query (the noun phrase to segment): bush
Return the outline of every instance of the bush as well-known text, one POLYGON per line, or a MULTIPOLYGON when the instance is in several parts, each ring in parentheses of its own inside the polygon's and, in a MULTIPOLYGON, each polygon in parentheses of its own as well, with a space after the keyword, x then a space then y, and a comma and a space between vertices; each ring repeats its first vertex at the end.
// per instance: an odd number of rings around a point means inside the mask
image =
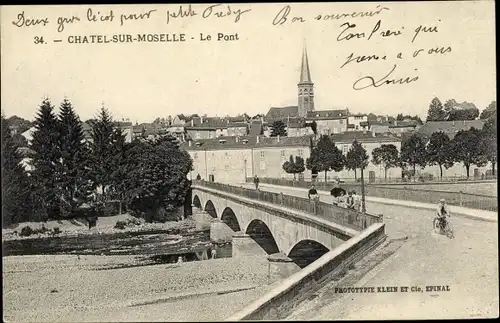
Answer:
POLYGON ((126 228, 127 224, 125 221, 117 221, 114 228, 122 230, 126 228))
POLYGON ((33 229, 30 228, 32 227, 26 226, 22 228, 20 234, 18 235, 23 236, 29 236, 35 233, 33 229))
POLYGON ((60 227, 56 227, 54 228, 53 229, 52 234, 55 235, 57 235, 61 233, 62 231, 58 228, 60 227))

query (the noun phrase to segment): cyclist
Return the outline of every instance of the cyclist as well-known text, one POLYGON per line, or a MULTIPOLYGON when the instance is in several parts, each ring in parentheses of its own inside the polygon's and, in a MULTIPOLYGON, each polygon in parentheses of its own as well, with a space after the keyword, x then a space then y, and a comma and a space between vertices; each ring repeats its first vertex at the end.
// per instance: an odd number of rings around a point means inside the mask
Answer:
POLYGON ((315 185, 312 185, 308 192, 308 198, 314 200, 318 200, 319 198, 319 196, 315 187, 315 185))
POLYGON ((442 229, 444 229, 446 224, 446 219, 447 215, 448 217, 450 216, 450 212, 447 204, 446 203, 445 199, 441 198, 439 203, 437 207, 437 216, 440 220, 440 224, 442 229))

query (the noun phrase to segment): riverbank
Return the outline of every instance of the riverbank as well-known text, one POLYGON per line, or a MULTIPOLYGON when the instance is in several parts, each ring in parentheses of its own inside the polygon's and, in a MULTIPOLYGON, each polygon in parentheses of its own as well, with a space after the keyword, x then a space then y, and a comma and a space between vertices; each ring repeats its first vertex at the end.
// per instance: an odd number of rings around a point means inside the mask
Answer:
POLYGON ((7 228, 2 228, 2 240, 25 239, 31 239, 51 236, 55 228, 60 232, 56 236, 72 236, 98 234, 105 234, 129 232, 150 231, 158 230, 159 231, 167 231, 184 230, 194 228, 195 224, 192 220, 188 219, 181 221, 171 221, 163 223, 145 223, 144 219, 133 217, 127 213, 108 217, 99 217, 95 227, 89 229, 85 219, 77 219, 41 222, 25 222, 12 225, 7 228), (37 233, 27 236, 22 236, 21 232, 24 227, 29 227, 33 230, 40 231, 44 227, 48 230, 44 233, 37 233), (128 223, 124 229, 120 229, 115 227, 118 222, 128 223))
POLYGON ((165 264, 145 266, 125 266, 137 263, 139 256, 89 256, 60 255, 56 256, 15 256, 3 258, 4 300, 4 317, 5 321, 22 322, 45 321, 61 322, 90 321, 213 321, 222 320, 264 293, 267 288, 267 259, 263 257, 247 257, 240 259, 227 258, 171 264, 165 264))

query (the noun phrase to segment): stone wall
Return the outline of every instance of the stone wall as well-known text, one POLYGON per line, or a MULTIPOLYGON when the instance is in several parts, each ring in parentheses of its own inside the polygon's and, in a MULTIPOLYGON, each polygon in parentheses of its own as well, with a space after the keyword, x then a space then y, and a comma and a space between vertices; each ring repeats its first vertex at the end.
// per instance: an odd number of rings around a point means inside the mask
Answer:
POLYGON ((372 225, 360 234, 347 241, 339 247, 329 252, 307 267, 294 274, 284 281, 278 286, 237 313, 225 320, 228 321, 251 320, 278 320, 286 317, 293 306, 308 297, 310 293, 315 290, 324 282, 329 278, 347 268, 352 264, 360 260, 386 239, 385 230, 385 224, 381 223, 377 223, 372 225))

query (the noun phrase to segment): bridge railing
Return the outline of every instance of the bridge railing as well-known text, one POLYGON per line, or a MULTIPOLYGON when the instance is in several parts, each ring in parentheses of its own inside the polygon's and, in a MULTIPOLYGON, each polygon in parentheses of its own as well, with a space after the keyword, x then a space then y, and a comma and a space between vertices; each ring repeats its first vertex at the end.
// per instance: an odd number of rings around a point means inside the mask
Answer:
POLYGON ((336 223, 349 228, 361 231, 375 223, 383 222, 383 215, 374 215, 336 206, 325 202, 311 200, 304 198, 277 193, 251 189, 214 182, 199 180, 193 180, 191 185, 210 188, 240 196, 289 208, 311 214, 323 219, 336 223))
MULTIPOLYGON (((384 186, 373 184, 369 184, 365 186, 365 194, 369 196, 401 200, 406 200, 433 204, 437 204, 441 198, 446 199, 447 203, 451 205, 490 211, 498 211, 498 198, 494 196, 479 194, 473 194, 460 191, 459 192, 440 190, 431 190, 419 188, 397 187, 384 186)), ((285 179, 269 178, 259 178, 260 182, 275 185, 295 187, 306 188, 310 188, 311 181, 297 181, 285 179)), ((333 187, 333 183, 315 182, 316 189, 330 191, 333 187)), ((341 183, 341 187, 347 190, 355 189, 358 194, 361 190, 360 184, 347 184, 341 183)), ((246 182, 252 182, 253 178, 248 178, 246 182)))

